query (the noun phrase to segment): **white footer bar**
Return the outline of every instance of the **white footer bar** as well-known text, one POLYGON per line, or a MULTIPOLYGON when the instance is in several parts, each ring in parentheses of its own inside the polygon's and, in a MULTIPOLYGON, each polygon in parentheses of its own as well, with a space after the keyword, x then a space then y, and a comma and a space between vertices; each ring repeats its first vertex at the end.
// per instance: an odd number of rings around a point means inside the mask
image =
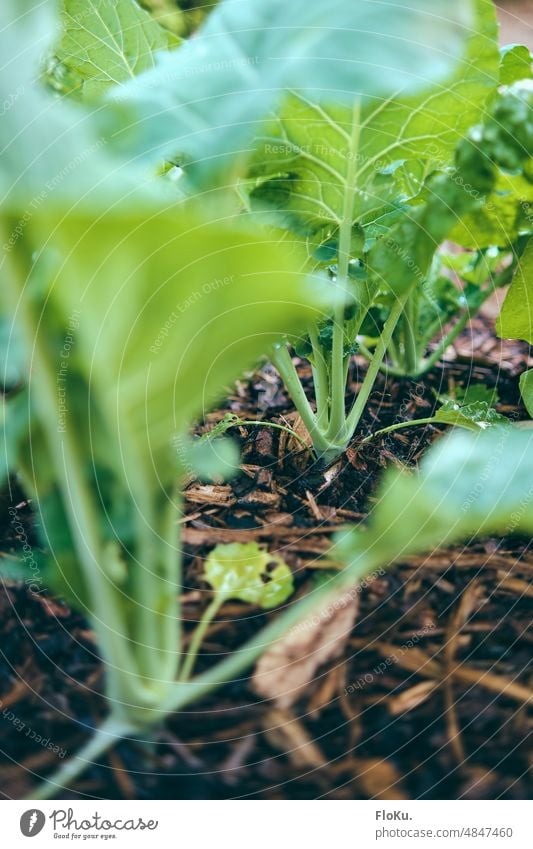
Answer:
POLYGON ((533 849, 532 803, 527 801, 413 801, 409 802, 331 801, 57 801, 36 803, 5 801, 0 808, 1 826, 1 844, 7 848, 30 845, 37 849, 68 844, 127 847, 177 847, 207 849, 285 849, 292 846, 301 849, 367 849, 374 846, 378 849, 452 849, 533 849))

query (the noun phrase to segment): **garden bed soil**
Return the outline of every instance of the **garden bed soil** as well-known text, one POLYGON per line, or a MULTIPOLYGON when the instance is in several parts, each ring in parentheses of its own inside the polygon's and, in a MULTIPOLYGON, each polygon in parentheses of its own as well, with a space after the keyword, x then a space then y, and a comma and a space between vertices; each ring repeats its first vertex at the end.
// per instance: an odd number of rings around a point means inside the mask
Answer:
MULTIPOLYGON (((533 593, 533 556, 527 539, 493 539, 409 559, 378 575, 361 593, 356 626, 340 647, 341 655, 322 666, 294 704, 284 708, 258 698, 247 675, 169 720, 160 734, 148 743, 121 742, 60 798, 436 799, 518 799, 531 797, 533 679, 531 665, 533 593)), ((519 400, 518 375, 530 362, 526 345, 496 340, 486 316, 460 338, 450 359, 419 382, 379 379, 358 436, 340 463, 325 474, 291 435, 270 428, 245 426, 231 429, 242 450, 242 471, 232 482, 218 485, 191 482, 186 491, 184 616, 193 626, 208 599, 201 577, 204 557, 217 542, 258 541, 287 560, 294 573, 298 592, 308 589, 321 571, 337 567, 327 556, 332 533, 344 524, 361 522, 371 508, 376 484, 385 466, 416 463, 441 429, 430 426, 400 431, 362 446, 360 437, 399 420, 430 415, 437 393, 475 382, 498 387, 500 413, 525 419, 519 400)), ((0 791, 4 798, 23 798, 38 781, 74 753, 105 714, 102 671, 94 636, 81 616, 50 595, 32 593, 23 585, 7 582, 0 590, 1 623, 0 668, 0 791)), ((209 429, 229 411, 247 419, 256 417, 300 428, 276 372, 268 365, 235 387, 224 409, 208 415, 201 430, 209 429)), ((241 644, 278 612, 265 613, 239 603, 227 603, 208 634, 198 668, 205 668, 241 644)), ((21 543, 21 534, 8 525, 3 532, 3 552, 12 554, 21 543)), ((354 358, 349 390, 356 392, 364 373, 364 361, 354 358)), ((33 536, 31 510, 20 495, 19 512, 31 543, 33 536)))

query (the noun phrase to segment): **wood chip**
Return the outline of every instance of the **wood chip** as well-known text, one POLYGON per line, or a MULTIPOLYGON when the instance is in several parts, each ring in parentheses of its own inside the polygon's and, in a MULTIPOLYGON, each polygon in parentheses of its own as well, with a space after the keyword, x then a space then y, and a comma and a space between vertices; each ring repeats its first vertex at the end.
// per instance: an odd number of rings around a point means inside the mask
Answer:
POLYGON ((231 506, 236 503, 236 499, 230 486, 226 485, 192 485, 185 490, 185 499, 189 502, 200 504, 231 506))
POLYGON ((238 504, 242 506, 258 506, 267 507, 271 509, 278 509, 280 504, 280 497, 277 493, 267 492, 255 489, 238 500, 238 504))

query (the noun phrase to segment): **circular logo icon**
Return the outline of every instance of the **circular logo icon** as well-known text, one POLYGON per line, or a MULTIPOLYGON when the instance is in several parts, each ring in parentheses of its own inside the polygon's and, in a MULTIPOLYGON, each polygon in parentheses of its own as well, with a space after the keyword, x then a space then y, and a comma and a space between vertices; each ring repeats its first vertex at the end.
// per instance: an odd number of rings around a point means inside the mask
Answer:
POLYGON ((33 837, 40 833, 44 826, 46 819, 45 815, 41 810, 35 809, 30 809, 23 813, 20 819, 20 829, 23 835, 27 837, 33 837))

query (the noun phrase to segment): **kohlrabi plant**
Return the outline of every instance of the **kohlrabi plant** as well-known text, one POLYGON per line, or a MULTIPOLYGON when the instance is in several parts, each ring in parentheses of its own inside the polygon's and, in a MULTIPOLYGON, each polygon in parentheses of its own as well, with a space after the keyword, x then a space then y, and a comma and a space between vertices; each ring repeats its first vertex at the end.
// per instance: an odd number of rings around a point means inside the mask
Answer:
MULTIPOLYGON (((55 98, 36 79, 40 49, 48 44, 54 22, 49 3, 29 3, 23 17, 16 3, 5 3, 0 13, 2 53, 11 73, 1 75, 2 103, 14 78, 22 89, 2 120, 9 139, 0 154, 2 273, 3 428, 2 481, 8 472, 15 473, 34 507, 42 555, 34 554, 47 583, 89 617, 107 668, 106 689, 111 716, 90 747, 157 721, 183 667, 190 663, 183 655, 179 598, 181 588, 179 531, 180 483, 198 464, 213 475, 239 461, 224 442, 193 444, 188 433, 190 424, 223 389, 275 341, 309 319, 325 299, 320 287, 303 273, 299 245, 273 243, 267 231, 251 230, 233 216, 210 220, 191 202, 178 206, 169 185, 160 179, 147 186, 135 164, 109 154, 96 130, 93 112, 55 98)), ((271 603, 276 601, 277 573, 271 577, 271 603)), ((82 762, 71 762, 67 774, 75 774, 82 762)), ((147 40, 128 31, 135 46, 147 40)), ((139 27, 157 26, 139 16, 139 27)))
MULTIPOLYGON (((191 440, 190 425, 241 371, 272 347, 294 399, 305 409, 317 452, 329 458, 344 447, 372 387, 369 377, 353 411, 343 419, 347 362, 346 325, 358 329, 376 294, 375 280, 385 281, 398 244, 406 245, 426 273, 466 194, 449 173, 414 176, 396 160, 417 156, 431 121, 450 116, 458 98, 477 112, 497 66, 491 37, 492 5, 451 2, 397 2, 356 4, 343 0, 324 5, 276 0, 223 0, 197 37, 180 47, 130 0, 100 0, 98 7, 63 0, 63 35, 44 76, 83 105, 46 90, 38 78, 39 58, 49 55, 54 22, 52 0, 7 0, 0 6, 0 99, 7 142, 0 153, 2 273, 3 430, 2 475, 17 475, 36 515, 42 577, 89 618, 105 665, 109 716, 86 745, 34 794, 41 799, 56 794, 120 737, 142 738, 150 727, 246 670, 269 644, 377 566, 476 534, 531 529, 531 436, 506 425, 479 435, 456 434, 433 449, 418 474, 389 473, 366 531, 346 531, 337 545, 340 573, 282 612, 246 644, 193 679, 194 664, 207 627, 225 599, 240 599, 267 609, 287 601, 293 585, 286 563, 257 547, 215 548, 206 562, 204 577, 214 595, 186 650, 181 615, 180 484, 197 467, 214 476, 237 462, 227 443, 191 440), (346 145, 342 173, 327 161, 336 200, 326 200, 326 222, 304 235, 280 224, 265 200, 275 175, 264 165, 264 144, 253 140, 273 108, 277 127, 291 125, 290 104, 304 111, 304 125, 328 128, 346 145), (312 342, 332 322, 332 343, 315 342, 325 354, 312 365, 325 368, 318 413, 305 400, 284 339, 312 342), (481 30, 469 43, 458 79, 420 99, 405 92, 429 78, 441 79, 461 54, 465 26, 481 30), (391 200, 402 180, 418 180, 420 197, 407 214, 391 200), (357 183, 361 152, 372 161, 370 183, 357 183), (381 213, 364 222, 369 202, 383 210, 390 238, 378 230, 381 213), (378 120, 384 125, 364 148, 365 130, 378 120), (383 168, 394 184, 373 194, 383 168), (175 155, 182 172, 164 178, 175 155), (390 135, 391 155, 382 153, 385 134, 390 135)), ((396 294, 368 372, 376 375, 416 282, 401 262, 390 289, 396 294)), ((490 192, 484 143, 509 149, 489 133, 479 149, 475 137, 462 155, 490 192)), ((466 129, 456 115, 438 136, 448 152, 466 129)), ((314 219, 295 176, 295 214, 314 219)), ((312 210, 326 186, 320 177, 312 210)))
POLYGON ((179 165, 179 187, 185 194, 203 189, 206 201, 231 204, 255 225, 268 224, 277 239, 299 239, 307 250, 306 269, 327 274, 326 291, 343 293, 325 320, 310 322, 305 332, 277 344, 271 356, 312 439, 316 454, 328 463, 342 453, 356 431, 379 371, 416 378, 432 368, 496 287, 509 283, 515 266, 521 229, 517 219, 508 228, 501 218, 519 217, 520 204, 528 194, 527 179, 516 178, 501 148, 488 168, 464 159, 461 141, 471 127, 491 118, 500 87, 530 75, 529 51, 518 45, 499 53, 493 0, 476 0, 457 9, 454 3, 430 5, 393 3, 384 17, 379 2, 322 8, 305 4, 249 4, 242 23, 243 3, 226 1, 215 10, 192 41, 165 55, 159 67, 109 94, 115 109, 129 110, 131 125, 114 130, 112 141, 152 162, 155 154, 179 165), (346 392, 350 358, 357 351, 370 361, 357 397, 347 403, 346 392), (313 390, 309 399, 293 362, 292 351, 311 362, 313 390), (313 27, 313 38, 286 42, 293 20, 298 28, 313 27), (417 36, 403 43, 401 32, 414 25, 417 36), (380 61, 385 52, 390 73, 382 75, 380 61), (195 79, 195 99, 189 99, 188 79, 195 79), (452 238, 466 253, 441 244, 452 238), (266 39, 259 33, 275 19, 266 39), (278 57, 291 55, 285 65, 278 57))

